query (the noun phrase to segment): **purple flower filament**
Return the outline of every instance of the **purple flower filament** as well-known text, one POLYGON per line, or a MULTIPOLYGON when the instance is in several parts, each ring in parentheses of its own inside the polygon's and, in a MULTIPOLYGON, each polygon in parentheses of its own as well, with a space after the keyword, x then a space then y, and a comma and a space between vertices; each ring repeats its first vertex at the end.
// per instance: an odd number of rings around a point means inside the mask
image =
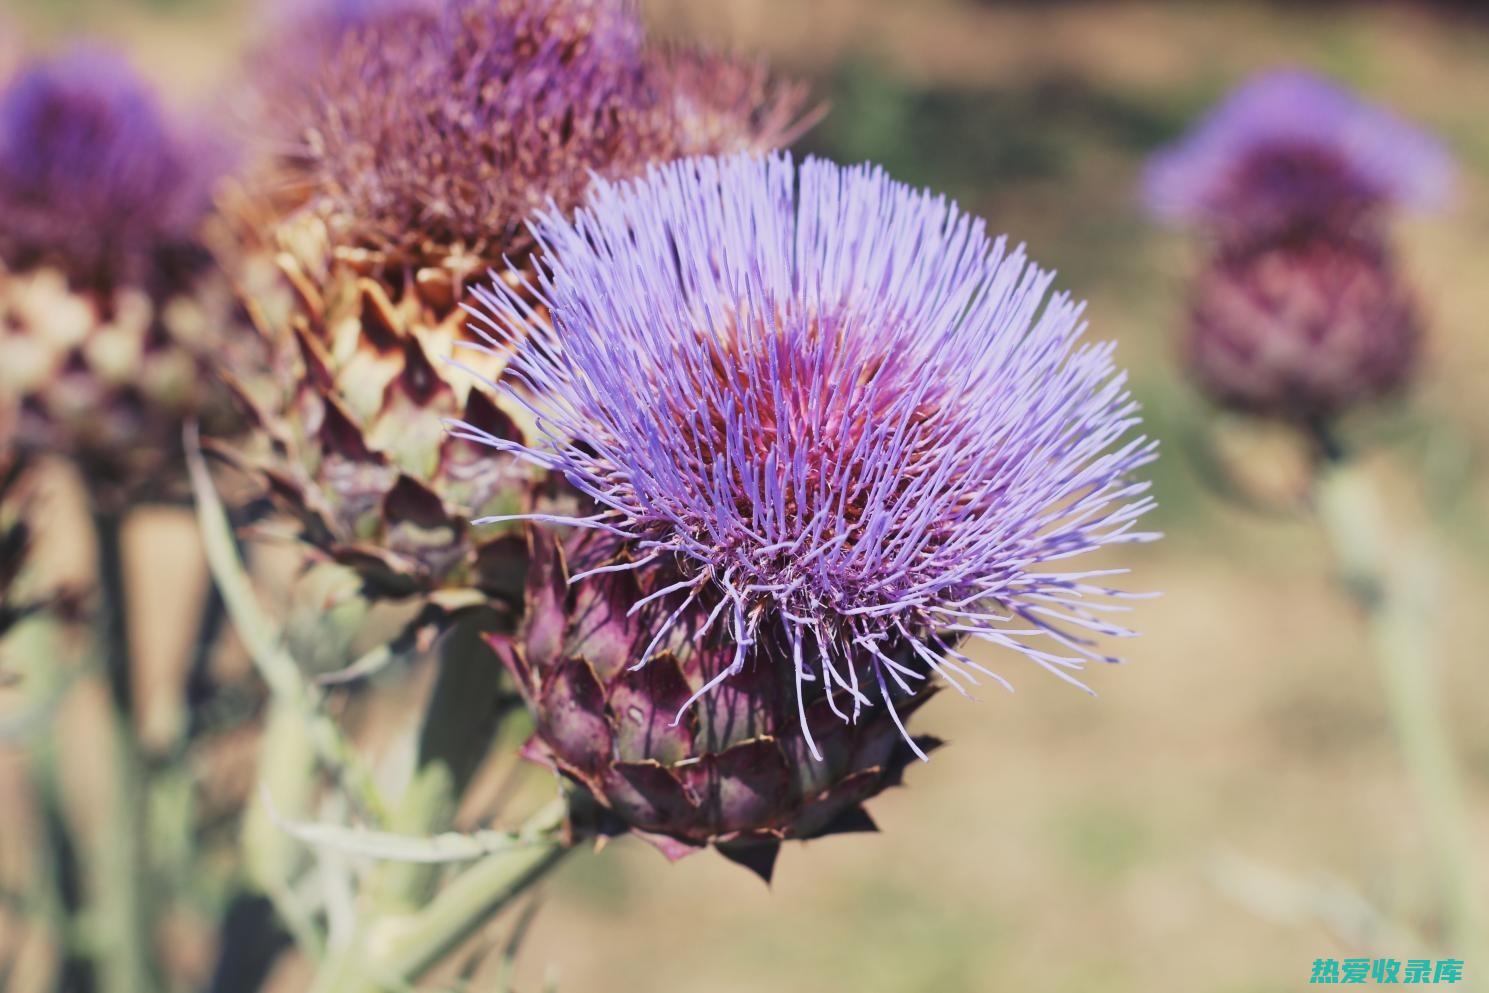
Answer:
POLYGON ((707 611, 696 638, 722 625, 738 645, 733 660, 698 695, 740 670, 752 645, 768 640, 790 658, 799 698, 814 683, 845 722, 938 676, 962 692, 981 674, 1003 681, 958 649, 966 637, 1014 649, 1065 679, 1098 655, 1091 636, 1129 634, 1103 617, 1125 596, 1100 584, 1109 571, 1069 571, 1064 561, 1104 546, 1153 538, 1135 527, 1152 502, 1130 472, 1154 458, 1155 444, 1131 433, 1139 418, 1106 344, 1082 344, 1082 305, 1049 290, 1053 278, 946 200, 896 183, 880 170, 779 157, 695 159, 658 167, 636 182, 596 182, 586 207, 570 219, 552 209, 532 225, 545 262, 535 278, 478 291, 477 325, 491 348, 514 351, 505 391, 532 408, 542 437, 529 447, 503 442, 462 424, 452 429, 562 474, 600 506, 590 518, 540 520, 606 530, 633 544, 637 569, 661 557, 680 563, 685 579, 652 595, 677 602, 668 624, 707 611))

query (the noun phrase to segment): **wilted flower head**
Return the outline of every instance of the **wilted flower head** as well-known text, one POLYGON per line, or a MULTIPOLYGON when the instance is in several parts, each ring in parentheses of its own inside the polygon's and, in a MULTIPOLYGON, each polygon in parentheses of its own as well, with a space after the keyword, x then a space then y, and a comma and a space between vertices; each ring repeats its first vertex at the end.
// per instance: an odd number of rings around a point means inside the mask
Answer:
MULTIPOLYGON (((573 220, 549 211, 533 226, 546 263, 537 278, 480 291, 479 315, 495 349, 515 348, 510 376, 528 392, 541 437, 535 444, 511 443, 461 425, 454 430, 561 474, 598 506, 565 522, 614 536, 628 546, 614 568, 675 570, 679 577, 646 597, 669 604, 673 623, 700 616, 687 635, 725 634, 731 658, 691 694, 697 700, 742 671, 756 654, 773 660, 775 677, 795 685, 802 708, 821 695, 845 722, 912 692, 934 673, 959 688, 983 669, 957 648, 964 637, 1012 648, 1063 677, 1097 655, 1087 636, 1126 633, 1100 616, 1117 595, 1067 560, 1102 547, 1147 538, 1134 523, 1152 504, 1130 472, 1153 458, 1153 443, 1129 436, 1138 419, 1107 345, 1080 344, 1082 306, 1062 293, 1046 299, 1052 278, 945 200, 898 184, 877 169, 779 157, 687 160, 653 169, 640 181, 599 184, 573 220)), ((643 666, 672 630, 664 622, 631 664, 643 666)), ((803 712, 807 749, 816 747, 803 712)))
POLYGON ((648 163, 692 153, 754 147, 787 133, 785 122, 797 116, 795 91, 778 91, 734 63, 719 59, 720 76, 730 86, 704 95, 690 88, 709 74, 706 66, 690 68, 686 60, 659 57, 647 48, 632 0, 439 0, 405 5, 350 29, 308 82, 314 99, 289 104, 305 113, 291 128, 303 135, 313 183, 323 192, 333 218, 353 244, 422 259, 456 251, 499 259, 528 216, 552 199, 564 208, 576 205, 593 173, 611 176, 635 175, 648 163), (678 83, 687 84, 689 100, 678 99, 678 83))
POLYGON ((1196 382, 1216 403, 1246 412, 1314 423, 1401 388, 1415 369, 1422 335, 1412 295, 1396 274, 1384 249, 1368 242, 1318 237, 1301 241, 1292 240, 1244 252, 1223 253, 1200 272, 1193 289, 1185 359, 1196 382))
MULTIPOLYGON (((471 456, 469 443, 440 444, 444 418, 464 417, 513 439, 525 432, 521 409, 501 410, 448 362, 456 341, 468 336, 461 304, 467 285, 507 259, 525 265, 533 247, 524 223, 539 208, 571 209, 594 177, 639 174, 649 162, 716 148, 762 150, 791 136, 802 93, 771 82, 762 67, 745 61, 647 45, 633 0, 414 0, 372 5, 377 14, 343 27, 313 62, 299 93, 279 103, 303 143, 285 172, 291 195, 243 197, 244 266, 263 288, 245 293, 274 355, 274 373, 242 385, 260 430, 241 461, 303 526, 308 543, 359 570, 372 593, 405 595, 473 585, 485 591, 511 574, 500 537, 468 526, 474 516, 534 506, 529 468, 471 456)), ((498 376, 505 358, 491 357, 483 371, 498 376)))
MULTIPOLYGON (((729 92, 737 106, 709 105, 710 124, 695 124, 668 84, 708 79, 706 62, 689 71, 650 52, 631 0, 442 0, 435 3, 403 4, 349 29, 307 82, 315 98, 296 104, 306 117, 291 126, 305 137, 313 178, 353 243, 421 257, 454 249, 498 259, 529 215, 551 199, 572 208, 595 173, 628 177, 650 162, 705 150, 735 149, 758 143, 762 128, 785 135, 781 122, 798 108, 777 103, 773 88, 752 78, 729 92)), ((737 84, 741 67, 722 59, 717 76, 737 84)))
POLYGON ((1225 237, 1266 237, 1292 228, 1325 226, 1344 229, 1368 220, 1381 207, 1431 208, 1449 195, 1453 169, 1447 153, 1433 138, 1393 114, 1370 105, 1335 84, 1303 71, 1276 71, 1259 75, 1238 88, 1178 143, 1153 158, 1144 180, 1145 197, 1150 209, 1162 219, 1215 225, 1225 237))
POLYGON ((106 49, 83 47, 22 70, 0 95, 0 261, 13 270, 40 264, 57 266, 78 282, 104 286, 149 281, 177 263, 171 256, 193 252, 199 225, 209 205, 209 188, 221 159, 170 126, 151 91, 119 56, 106 49))

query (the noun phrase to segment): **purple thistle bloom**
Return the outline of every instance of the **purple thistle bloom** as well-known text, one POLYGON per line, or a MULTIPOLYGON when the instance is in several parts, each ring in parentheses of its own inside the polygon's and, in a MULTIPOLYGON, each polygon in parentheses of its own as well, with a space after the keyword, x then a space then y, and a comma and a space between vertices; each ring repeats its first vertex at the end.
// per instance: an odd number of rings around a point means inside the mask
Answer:
POLYGON ((1047 296, 1053 279, 945 199, 898 184, 880 170, 779 156, 690 159, 652 169, 639 181, 598 182, 573 220, 552 208, 532 225, 544 260, 538 274, 478 290, 480 322, 491 348, 513 352, 505 390, 535 414, 540 440, 530 445, 501 440, 466 424, 452 430, 558 473, 599 506, 593 516, 527 518, 597 529, 630 543, 630 557, 611 569, 676 568, 683 578, 645 598, 670 603, 672 619, 705 614, 692 637, 723 629, 734 642, 733 658, 687 704, 741 671, 753 645, 782 661, 803 705, 825 694, 842 720, 911 693, 934 674, 961 691, 981 673, 1004 682, 958 649, 965 637, 1013 649, 1066 680, 1089 659, 1114 661, 1093 649, 1091 635, 1129 635, 1105 617, 1125 595, 1103 585, 1117 570, 1081 570, 1066 561, 1105 546, 1154 538, 1135 525, 1153 503, 1131 472, 1154 458, 1156 443, 1130 434, 1140 420, 1107 344, 1081 344, 1083 306, 1063 293, 1047 296))
POLYGON ((1152 159, 1144 177, 1144 198, 1150 210, 1161 219, 1177 222, 1215 222, 1249 228, 1332 219, 1342 212, 1348 221, 1379 206, 1433 208, 1444 202, 1452 189, 1452 159, 1435 139, 1395 115, 1366 103, 1329 81, 1302 71, 1272 71, 1253 78, 1232 93, 1184 138, 1152 159))
POLYGON ((1319 424, 1360 404, 1396 393, 1409 383, 1420 363, 1422 328, 1411 290, 1401 279, 1384 248, 1364 241, 1326 238, 1286 240, 1254 251, 1221 253, 1199 272, 1192 287, 1188 331, 1184 344, 1184 363, 1199 388, 1218 405, 1258 415, 1287 419, 1304 425, 1319 424))
POLYGON ((78 48, 61 57, 23 69, 0 96, 0 261, 14 269, 44 262, 61 266, 78 280, 106 282, 150 277, 149 266, 162 261, 161 253, 194 252, 197 227, 210 205, 210 186, 224 163, 220 150, 205 141, 187 140, 172 129, 151 91, 120 56, 106 49, 78 48))
POLYGON ((221 164, 220 158, 182 140, 172 130, 153 94, 121 57, 108 50, 82 46, 58 58, 30 66, 19 73, 0 96, 0 260, 14 269, 40 263, 56 264, 79 280, 107 282, 145 277, 160 255, 194 244, 197 226, 209 206, 209 185, 215 174, 207 165, 221 164))

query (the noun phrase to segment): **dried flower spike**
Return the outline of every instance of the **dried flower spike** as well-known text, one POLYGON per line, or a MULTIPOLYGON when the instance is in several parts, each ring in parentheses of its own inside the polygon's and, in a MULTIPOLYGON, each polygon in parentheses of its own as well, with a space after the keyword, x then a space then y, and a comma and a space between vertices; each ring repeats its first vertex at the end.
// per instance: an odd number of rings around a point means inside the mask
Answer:
POLYGON ((529 518, 595 530, 625 543, 614 570, 677 573, 637 603, 666 602, 670 614, 627 664, 644 671, 679 625, 688 640, 724 637, 731 657, 676 706, 679 712, 747 672, 755 655, 772 660, 771 678, 794 689, 805 749, 822 754, 807 711, 820 697, 845 724, 880 706, 897 722, 897 700, 912 699, 933 675, 962 690, 987 670, 958 647, 967 638, 1014 649, 1064 679, 1098 654, 1089 636, 1128 634, 1105 617, 1123 595, 1101 585, 1116 569, 1078 569, 1068 560, 1103 547, 1152 538, 1135 525, 1152 503, 1131 473, 1154 457, 1154 444, 1130 433, 1139 420, 1107 345, 1080 344, 1082 307, 1062 293, 1046 299, 1052 279, 943 199, 899 185, 877 169, 779 157, 688 160, 652 169, 641 181, 598 184, 574 219, 549 211, 533 226, 546 263, 537 277, 478 291, 480 324, 495 350, 515 349, 507 391, 529 399, 540 434, 535 443, 511 442, 461 424, 454 431, 562 475, 595 505, 589 516, 529 518))

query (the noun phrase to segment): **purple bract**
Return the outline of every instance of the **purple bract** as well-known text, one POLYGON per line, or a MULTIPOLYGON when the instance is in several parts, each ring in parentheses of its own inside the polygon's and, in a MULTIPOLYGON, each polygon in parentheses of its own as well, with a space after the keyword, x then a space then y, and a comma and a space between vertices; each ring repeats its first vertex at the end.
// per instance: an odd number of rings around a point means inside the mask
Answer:
MULTIPOLYGON (((599 182, 573 220, 552 209, 532 225, 544 263, 533 281, 516 271, 479 294, 479 322, 491 348, 514 351, 505 391, 534 410, 540 435, 532 445, 500 440, 465 424, 453 430, 559 473, 597 505, 592 516, 536 519, 606 531, 627 543, 628 555, 609 568, 675 570, 681 577, 644 598, 672 604, 672 618, 703 616, 691 636, 727 630, 735 657, 693 695, 696 699, 740 671, 753 646, 770 646, 803 700, 825 694, 845 722, 938 676, 960 690, 986 670, 957 647, 966 637, 1014 649, 1065 679, 1097 654, 1089 636, 1129 634, 1104 616, 1122 596, 1102 584, 1121 569, 1081 570, 1069 560, 1108 545, 1151 539, 1135 523, 1153 504, 1131 472, 1154 458, 1155 443, 1131 434, 1139 419, 1107 344, 1081 344, 1083 305, 1049 291, 1053 278, 944 199, 898 184, 880 170, 779 156, 685 159, 628 182, 599 182)), ((641 666, 668 633, 665 623, 636 661, 641 666)))
POLYGON ((1206 395, 1218 404, 1254 414, 1317 425, 1362 403, 1393 394, 1409 383, 1420 364, 1423 331, 1412 294, 1382 247, 1329 238, 1290 240, 1252 252, 1220 254, 1198 274, 1192 289, 1185 359, 1190 374, 1206 395))

